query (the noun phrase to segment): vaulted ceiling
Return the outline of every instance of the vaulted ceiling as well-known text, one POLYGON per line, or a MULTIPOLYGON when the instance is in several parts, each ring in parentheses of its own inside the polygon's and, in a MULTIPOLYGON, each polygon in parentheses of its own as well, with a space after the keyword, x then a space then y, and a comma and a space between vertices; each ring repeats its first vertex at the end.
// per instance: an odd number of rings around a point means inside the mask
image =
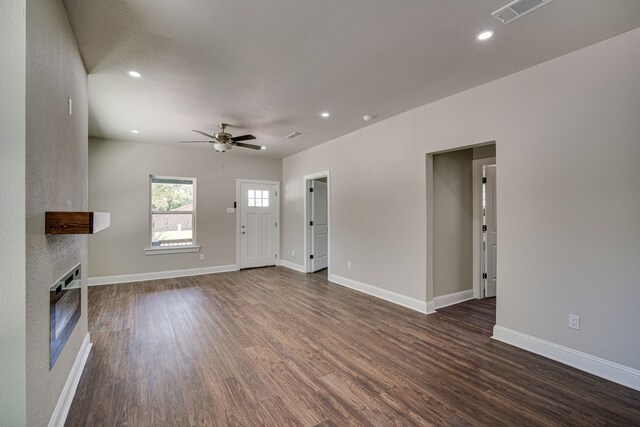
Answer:
MULTIPOLYGON (((218 121, 232 124, 231 134, 252 133, 258 137, 256 143, 268 149, 244 154, 281 158, 353 131, 380 120, 523 69, 640 26, 640 0, 557 0, 505 26, 490 15, 509 1, 503 0, 104 0, 64 0, 89 76, 90 134, 97 137, 177 145, 177 140, 202 139, 190 130, 216 131, 218 121), (483 30, 494 30, 494 37, 481 43, 475 36, 483 30), (283 138, 295 130, 306 134, 294 141, 283 138), (140 71, 142 78, 135 79, 126 74, 130 70, 140 71), (364 114, 376 114, 375 120, 363 122, 364 114), (319 116, 324 111, 331 112, 329 119, 319 116)), ((193 145, 179 145, 185 149, 194 149, 193 145)))

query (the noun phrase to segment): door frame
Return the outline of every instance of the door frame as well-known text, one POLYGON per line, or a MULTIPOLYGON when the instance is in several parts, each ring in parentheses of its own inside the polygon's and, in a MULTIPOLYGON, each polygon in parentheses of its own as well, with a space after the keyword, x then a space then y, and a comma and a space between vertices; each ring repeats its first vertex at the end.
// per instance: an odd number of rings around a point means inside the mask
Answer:
POLYGON ((241 269, 241 208, 242 204, 241 195, 241 183, 276 185, 275 205, 277 229, 276 236, 276 265, 279 265, 280 261, 279 252, 280 254, 280 231, 281 227, 280 216, 280 181, 260 180, 236 178, 236 194, 235 201, 236 225, 235 229, 236 239, 236 266, 238 270, 241 269))
POLYGON ((484 290, 482 280, 482 223, 482 211, 481 207, 482 195, 482 167, 488 165, 496 165, 496 156, 490 158, 480 159, 472 161, 473 179, 473 267, 473 284, 474 298, 479 299, 484 297, 484 290))
POLYGON ((309 248, 310 241, 309 234, 311 232, 311 228, 309 224, 309 210, 310 206, 309 201, 309 189, 310 181, 320 178, 327 178, 327 230, 328 234, 327 245, 327 261, 328 265, 327 269, 330 276, 331 272, 331 185, 330 170, 326 170, 319 172, 303 176, 303 190, 304 194, 303 201, 304 206, 303 211, 304 215, 303 228, 304 243, 303 248, 304 272, 309 273, 311 268, 311 264, 309 261, 309 257, 310 253, 309 248))

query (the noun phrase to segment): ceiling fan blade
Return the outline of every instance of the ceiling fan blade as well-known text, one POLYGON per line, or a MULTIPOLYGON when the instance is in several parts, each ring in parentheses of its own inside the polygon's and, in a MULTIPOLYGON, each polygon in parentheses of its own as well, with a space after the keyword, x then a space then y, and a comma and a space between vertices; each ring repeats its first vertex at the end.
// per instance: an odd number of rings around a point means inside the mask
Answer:
POLYGON ((254 144, 238 143, 233 144, 239 147, 246 148, 247 148, 255 150, 261 150, 262 148, 261 146, 253 145, 254 144))
POLYGON ((231 140, 235 142, 250 140, 252 140, 256 139, 256 137, 250 134, 246 134, 248 135, 243 135, 235 137, 232 137, 231 140))
POLYGON ((177 141, 180 143, 207 143, 211 141, 206 140, 208 141, 177 141))
POLYGON ((211 135, 202 131, 196 130, 192 130, 192 131, 200 134, 207 137, 214 139, 216 139, 217 138, 213 135, 211 135))

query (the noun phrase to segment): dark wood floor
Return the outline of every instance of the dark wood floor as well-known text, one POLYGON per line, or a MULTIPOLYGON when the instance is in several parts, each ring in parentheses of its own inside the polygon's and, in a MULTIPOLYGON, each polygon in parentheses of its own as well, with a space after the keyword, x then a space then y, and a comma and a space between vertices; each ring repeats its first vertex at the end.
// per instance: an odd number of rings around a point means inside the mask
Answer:
POLYGON ((89 288, 89 319, 93 346, 67 420, 67 426, 151 426, 240 425, 244 426, 449 425, 640 425, 640 393, 490 339, 495 317, 495 301, 477 300, 440 310, 429 317, 327 282, 326 274, 306 275, 279 267, 230 273, 89 288))

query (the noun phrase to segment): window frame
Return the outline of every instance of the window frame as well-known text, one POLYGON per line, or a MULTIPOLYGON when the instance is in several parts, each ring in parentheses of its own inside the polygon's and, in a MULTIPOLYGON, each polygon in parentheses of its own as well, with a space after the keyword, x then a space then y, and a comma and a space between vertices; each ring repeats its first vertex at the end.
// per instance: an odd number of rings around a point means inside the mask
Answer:
POLYGON ((197 245, 197 178, 193 177, 182 177, 159 175, 149 175, 149 182, 148 187, 149 191, 148 198, 148 247, 144 250, 146 255, 171 254, 180 253, 199 252, 201 247, 197 245), (171 212, 161 211, 154 211, 152 205, 153 184, 155 180, 164 180, 191 181, 193 186, 193 208, 190 212, 192 216, 192 245, 156 247, 152 246, 153 234, 153 214, 186 214, 190 211, 171 212))
POLYGON ((250 208, 260 208, 262 207, 269 208, 271 197, 272 199, 271 190, 249 190, 249 192, 253 191, 256 192, 260 192, 260 197, 255 197, 255 192, 253 198, 247 193, 247 206, 250 208), (264 197, 264 192, 267 192, 267 197, 264 197), (267 205, 264 204, 266 199, 267 205), (258 200, 260 202, 258 205, 258 200))

